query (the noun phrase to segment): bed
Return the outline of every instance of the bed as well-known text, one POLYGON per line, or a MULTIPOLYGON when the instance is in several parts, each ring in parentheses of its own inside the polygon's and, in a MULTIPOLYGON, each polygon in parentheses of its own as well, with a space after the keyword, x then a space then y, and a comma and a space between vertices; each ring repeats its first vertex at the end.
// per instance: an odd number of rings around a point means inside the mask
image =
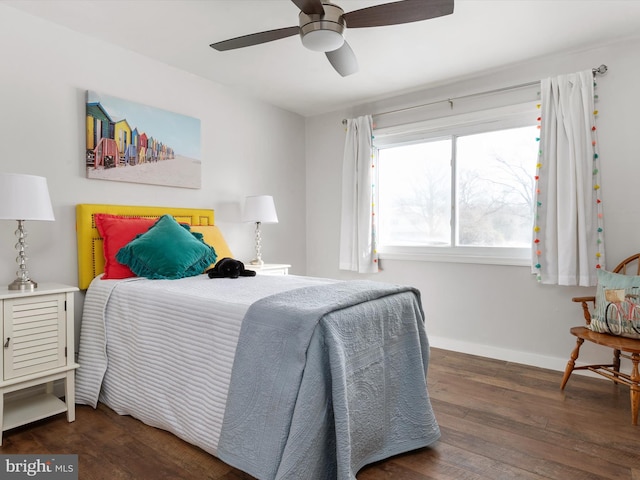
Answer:
POLYGON ((434 443, 441 434, 431 407, 426 384, 429 350, 419 292, 411 287, 368 281, 344 281, 292 275, 211 279, 204 273, 175 278, 149 279, 132 274, 121 278, 110 278, 115 244, 102 224, 106 217, 114 226, 147 220, 156 226, 135 238, 140 239, 159 229, 160 219, 171 217, 198 240, 226 256, 233 256, 215 224, 213 210, 78 204, 76 213, 80 288, 87 288, 82 317, 75 402, 95 407, 99 401, 120 414, 134 416, 150 426, 165 429, 259 479, 352 479, 364 465, 434 443))

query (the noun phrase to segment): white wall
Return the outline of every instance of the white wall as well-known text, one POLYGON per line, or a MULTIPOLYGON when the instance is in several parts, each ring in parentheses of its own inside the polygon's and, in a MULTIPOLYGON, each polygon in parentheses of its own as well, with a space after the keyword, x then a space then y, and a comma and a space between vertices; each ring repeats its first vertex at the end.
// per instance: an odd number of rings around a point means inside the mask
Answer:
MULTIPOLYGON (((607 266, 612 269, 619 261, 640 250, 640 192, 636 181, 640 175, 639 150, 637 146, 640 104, 640 64, 637 53, 640 49, 640 40, 636 39, 591 50, 545 58, 431 89, 354 107, 307 119, 307 252, 307 274, 347 279, 362 276, 338 270, 340 211, 341 167, 345 130, 340 120, 364 114, 381 112, 533 81, 557 74, 573 72, 606 64, 610 71, 598 80, 598 131, 600 150, 607 266)), ((573 296, 593 294, 592 288, 550 286, 538 284, 527 267, 382 260, 383 272, 368 277, 376 280, 415 285, 422 293, 431 345, 487 356, 563 370, 575 341, 567 329, 582 322, 581 308, 569 300, 573 296)), ((581 359, 596 358, 609 360, 610 354, 588 345, 583 348, 581 359)), ((386 116, 375 119, 379 126, 393 124, 396 116, 386 116)), ((410 113, 417 118, 419 110, 410 113)), ((483 100, 490 103, 491 95, 483 100)))
MULTIPOLYGON (((81 35, 0 4, 0 171, 47 176, 56 222, 27 222, 29 235, 28 266, 32 278, 39 282, 60 282, 77 285, 75 205, 79 203, 101 203, 216 208, 217 219, 237 259, 251 259, 253 254, 253 225, 234 223, 233 211, 238 212, 246 194, 274 194, 280 224, 263 226, 263 257, 271 262, 292 263, 292 273, 305 273, 305 262, 304 123, 298 115, 234 94, 231 90, 112 45, 81 35), (197 118, 201 120, 202 189, 188 189, 87 179, 84 171, 85 119, 85 90, 93 90, 197 118)), ((0 221, 0 284, 7 284, 15 278, 15 222, 0 221)), ((78 294, 76 320, 82 306, 82 295, 78 294)))

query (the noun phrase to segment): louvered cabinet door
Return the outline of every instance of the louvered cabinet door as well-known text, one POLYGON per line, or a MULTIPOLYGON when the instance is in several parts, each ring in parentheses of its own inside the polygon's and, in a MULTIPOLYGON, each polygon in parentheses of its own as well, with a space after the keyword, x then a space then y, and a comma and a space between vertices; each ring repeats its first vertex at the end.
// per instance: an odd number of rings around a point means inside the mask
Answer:
POLYGON ((4 301, 4 380, 49 370, 66 364, 65 348, 66 344, 66 326, 65 293, 32 297, 8 299, 4 301))

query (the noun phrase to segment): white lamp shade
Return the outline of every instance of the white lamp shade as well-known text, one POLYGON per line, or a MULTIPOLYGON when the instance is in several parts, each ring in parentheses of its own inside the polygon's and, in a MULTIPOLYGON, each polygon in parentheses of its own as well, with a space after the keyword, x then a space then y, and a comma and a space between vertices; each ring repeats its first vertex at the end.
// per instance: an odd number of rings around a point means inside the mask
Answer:
POLYGON ((273 198, 272 196, 266 195, 258 195, 246 197, 243 214, 243 222, 278 223, 278 219, 273 198))
POLYGON ((30 220, 53 221, 55 219, 49 194, 46 177, 22 174, 0 173, 0 219, 9 220, 30 220))

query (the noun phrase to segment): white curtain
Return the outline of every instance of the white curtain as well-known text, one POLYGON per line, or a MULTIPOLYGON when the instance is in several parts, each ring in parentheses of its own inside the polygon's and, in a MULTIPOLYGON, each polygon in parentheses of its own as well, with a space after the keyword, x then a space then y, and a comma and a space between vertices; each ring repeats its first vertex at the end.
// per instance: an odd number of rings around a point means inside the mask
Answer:
POLYGON ((372 117, 368 115, 352 119, 348 118, 343 161, 342 188, 342 204, 339 269, 354 271, 361 273, 374 273, 378 271, 378 258, 375 244, 376 236, 374 207, 375 203, 374 188, 375 160, 372 142, 373 134, 372 117))
POLYGON ((594 78, 591 70, 541 80, 540 144, 536 191, 536 213, 532 262, 532 270, 540 282, 546 284, 590 286, 597 284, 597 268, 604 268, 604 232, 602 226, 598 160, 596 136, 594 98, 594 78))

